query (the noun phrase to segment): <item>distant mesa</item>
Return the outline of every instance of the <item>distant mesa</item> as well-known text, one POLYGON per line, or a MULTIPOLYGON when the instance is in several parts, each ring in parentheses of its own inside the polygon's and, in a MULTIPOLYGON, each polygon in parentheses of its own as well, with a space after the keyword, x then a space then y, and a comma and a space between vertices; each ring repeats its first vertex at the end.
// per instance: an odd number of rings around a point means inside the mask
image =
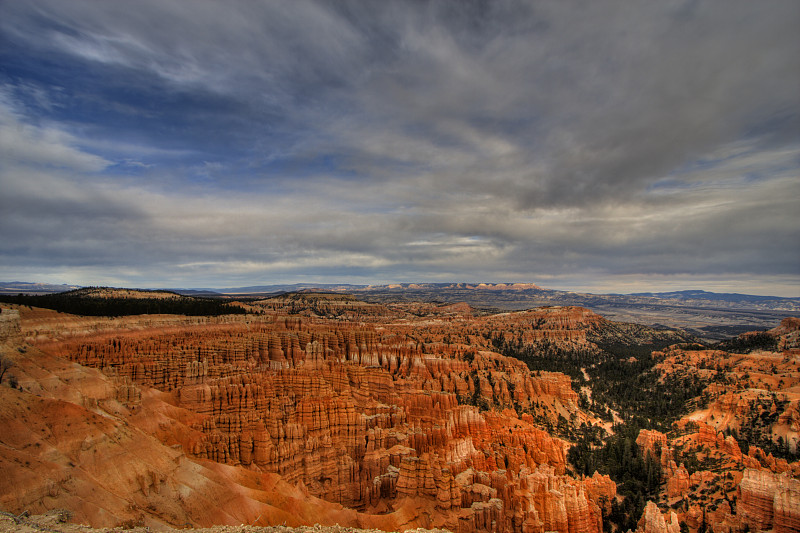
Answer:
POLYGON ((0 282, 0 294, 47 294, 51 293, 64 292, 80 288, 80 286, 76 285, 22 282, 14 281, 16 282, 0 282))
POLYGON ((185 296, 172 291, 157 290, 135 289, 104 287, 85 287, 68 292, 71 296, 87 298, 104 298, 109 299, 113 298, 130 299, 179 299, 185 296))

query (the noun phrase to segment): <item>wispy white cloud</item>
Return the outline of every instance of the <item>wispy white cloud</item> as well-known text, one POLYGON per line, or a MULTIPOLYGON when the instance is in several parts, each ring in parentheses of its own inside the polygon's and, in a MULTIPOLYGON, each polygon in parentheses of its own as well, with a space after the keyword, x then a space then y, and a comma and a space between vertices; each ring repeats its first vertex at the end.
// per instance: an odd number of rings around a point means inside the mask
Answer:
POLYGON ((79 139, 64 131, 52 126, 37 126, 27 123, 20 119, 20 111, 16 109, 7 91, 0 91, 0 161, 2 166, 18 164, 58 167, 64 169, 89 172, 100 171, 112 163, 100 156, 85 152, 78 147, 79 139))

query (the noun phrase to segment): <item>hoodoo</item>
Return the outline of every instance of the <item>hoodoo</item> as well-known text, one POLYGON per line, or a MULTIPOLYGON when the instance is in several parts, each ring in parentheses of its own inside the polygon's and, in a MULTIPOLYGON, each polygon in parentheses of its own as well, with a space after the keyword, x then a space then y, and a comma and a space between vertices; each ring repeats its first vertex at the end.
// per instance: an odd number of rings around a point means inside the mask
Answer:
POLYGON ((347 298, 305 295, 301 298, 281 297, 246 304, 247 314, 206 317, 143 315, 118 318, 89 318, 17 306, 3 310, 3 356, 13 363, 14 386, 0 387, 3 410, 1 505, 12 513, 69 509, 75 519, 99 526, 143 524, 151 527, 226 524, 324 523, 395 530, 413 527, 442 528, 455 532, 602 532, 624 524, 643 532, 674 533, 683 526, 694 532, 713 524, 733 530, 795 531, 800 517, 800 464, 773 455, 771 436, 778 435, 790 450, 796 450, 797 397, 791 388, 800 383, 793 347, 794 322, 786 321, 772 333, 783 352, 734 353, 685 343, 684 333, 611 322, 583 308, 553 307, 513 313, 481 314, 464 305, 405 304, 388 307, 347 298), (647 354, 624 346, 673 344, 654 353, 646 372, 666 382, 692 383, 703 395, 667 430, 643 429, 627 442, 625 426, 611 424, 633 419, 596 378, 616 365, 634 369, 647 354), (648 504, 638 507, 612 450, 617 445, 624 463, 646 467, 648 504), (733 429, 753 436, 746 451, 734 437, 733 429), (745 388, 726 386, 737 373, 748 374, 745 388), (768 420, 770 433, 755 433, 755 420, 768 420))

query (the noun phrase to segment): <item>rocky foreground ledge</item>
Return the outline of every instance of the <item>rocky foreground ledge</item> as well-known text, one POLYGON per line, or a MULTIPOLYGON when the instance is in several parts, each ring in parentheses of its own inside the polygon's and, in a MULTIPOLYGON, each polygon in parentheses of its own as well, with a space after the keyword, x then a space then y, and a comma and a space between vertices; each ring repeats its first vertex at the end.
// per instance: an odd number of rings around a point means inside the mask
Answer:
MULTIPOLYGON (((140 526, 105 528, 95 528, 85 525, 70 523, 71 512, 63 510, 54 510, 43 515, 24 515, 17 516, 10 513, 0 512, 0 533, 34 533, 38 532, 61 533, 143 533, 154 531, 147 527, 140 526)), ((188 529, 175 529, 167 528, 158 530, 169 532, 212 533, 385 533, 376 529, 360 529, 338 526, 323 526, 319 525, 309 526, 302 526, 294 528, 285 526, 257 526, 243 525, 237 526, 224 525, 206 528, 188 529)), ((403 533, 450 533, 447 529, 408 529, 403 533)))

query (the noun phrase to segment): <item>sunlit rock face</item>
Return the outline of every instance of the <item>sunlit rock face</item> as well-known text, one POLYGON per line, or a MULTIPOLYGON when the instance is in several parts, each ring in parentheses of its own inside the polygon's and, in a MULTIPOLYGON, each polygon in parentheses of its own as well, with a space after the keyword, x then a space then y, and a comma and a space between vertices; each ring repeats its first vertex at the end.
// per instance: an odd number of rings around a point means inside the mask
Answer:
POLYGON ((658 507, 654 502, 650 501, 646 506, 642 517, 638 523, 636 533, 680 533, 680 526, 676 512, 669 512, 666 517, 662 514, 658 507))
POLYGON ((746 469, 739 489, 740 493, 737 512, 737 517, 741 526, 750 528, 751 530, 798 531, 800 527, 800 480, 789 478, 787 474, 777 474, 764 470, 746 469))

